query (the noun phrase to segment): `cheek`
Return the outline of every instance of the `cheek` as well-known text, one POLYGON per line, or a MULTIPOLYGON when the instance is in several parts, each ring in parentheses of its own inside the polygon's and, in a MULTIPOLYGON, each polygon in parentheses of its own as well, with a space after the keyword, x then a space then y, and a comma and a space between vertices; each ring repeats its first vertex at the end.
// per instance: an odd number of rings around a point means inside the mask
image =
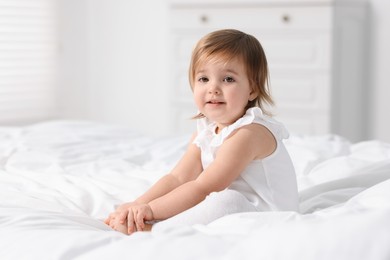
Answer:
POLYGON ((196 104, 197 105, 201 104, 203 100, 203 96, 201 92, 202 91, 196 90, 194 88, 193 93, 193 98, 196 104))
POLYGON ((242 102, 244 100, 248 100, 249 95, 248 95, 242 91, 238 89, 237 89, 233 91, 230 91, 223 94, 227 97, 228 97, 234 101, 238 102, 242 102))
POLYGON ((229 99, 234 106, 238 108, 243 107, 244 107, 248 104, 249 100, 249 95, 244 94, 246 93, 239 92, 235 92, 237 93, 229 93, 229 99))

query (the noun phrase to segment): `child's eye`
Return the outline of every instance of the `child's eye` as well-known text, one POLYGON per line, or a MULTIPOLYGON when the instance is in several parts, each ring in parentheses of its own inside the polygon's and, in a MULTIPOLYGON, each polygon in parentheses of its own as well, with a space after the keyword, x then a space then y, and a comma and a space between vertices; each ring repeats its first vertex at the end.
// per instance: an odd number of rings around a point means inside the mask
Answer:
POLYGON ((226 82, 230 82, 228 83, 235 82, 235 80, 231 77, 227 76, 229 77, 225 77, 223 81, 226 82))
POLYGON ((201 77, 197 80, 200 82, 207 82, 210 80, 206 77, 201 77))

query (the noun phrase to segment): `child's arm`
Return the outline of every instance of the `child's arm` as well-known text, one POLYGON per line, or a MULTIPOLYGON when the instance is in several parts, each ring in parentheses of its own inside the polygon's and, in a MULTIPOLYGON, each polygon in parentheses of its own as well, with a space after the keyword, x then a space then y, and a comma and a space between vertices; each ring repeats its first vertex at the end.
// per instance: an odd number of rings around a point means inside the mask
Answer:
POLYGON ((136 200, 137 203, 148 203, 153 200, 162 196, 173 190, 179 186, 189 181, 196 179, 201 172, 202 172, 202 168, 200 156, 200 150, 196 145, 192 143, 195 136, 194 134, 186 151, 184 155, 170 173, 163 177, 157 182, 145 193, 136 200))
POLYGON ((133 202, 126 203, 119 206, 104 222, 109 225, 113 218, 117 218, 116 222, 124 223, 129 213, 130 208, 136 205, 146 204, 155 199, 168 193, 184 183, 192 180, 196 179, 198 175, 202 172, 202 168, 200 158, 200 152, 199 148, 192 144, 194 137, 195 139, 196 134, 194 134, 191 139, 188 147, 185 153, 181 159, 178 163, 170 173, 164 176, 158 181, 146 192, 138 198, 133 202))
POLYGON ((220 191, 228 187, 241 173, 252 160, 264 158, 273 153, 276 148, 276 142, 273 136, 268 129, 261 125, 253 124, 241 128, 234 133, 231 137, 227 139, 219 149, 214 162, 195 179, 185 183, 168 193, 160 197, 153 200, 148 203, 154 219, 160 220, 166 219, 194 206, 204 200, 206 196, 212 192, 220 191))

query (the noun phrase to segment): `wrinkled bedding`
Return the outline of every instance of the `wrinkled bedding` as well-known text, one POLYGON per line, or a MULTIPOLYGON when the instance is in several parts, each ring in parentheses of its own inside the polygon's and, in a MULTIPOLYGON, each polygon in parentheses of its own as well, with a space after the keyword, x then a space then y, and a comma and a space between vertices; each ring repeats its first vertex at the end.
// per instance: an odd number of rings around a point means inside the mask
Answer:
POLYGON ((158 138, 147 137, 124 127, 77 121, 52 121, 23 127, 0 127, 0 260, 45 259, 242 259, 356 259, 390 260, 390 144, 374 140, 352 144, 346 139, 337 135, 309 136, 292 135, 285 143, 290 153, 297 172, 300 201, 300 212, 272 212, 240 213, 221 218, 208 225, 197 225, 147 233, 142 232, 127 236, 112 230, 101 221, 118 205, 134 199, 171 168, 184 152, 189 136, 158 138))

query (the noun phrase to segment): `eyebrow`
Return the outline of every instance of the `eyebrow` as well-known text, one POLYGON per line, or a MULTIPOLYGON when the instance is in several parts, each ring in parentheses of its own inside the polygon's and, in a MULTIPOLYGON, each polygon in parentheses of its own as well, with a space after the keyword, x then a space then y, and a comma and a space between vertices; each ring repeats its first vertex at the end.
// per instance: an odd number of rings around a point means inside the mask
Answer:
MULTIPOLYGON (((236 75, 239 75, 239 73, 233 69, 224 69, 221 71, 229 73, 236 75)), ((206 70, 202 70, 204 69, 196 71, 196 74, 202 74, 206 72, 206 70)))
POLYGON ((239 73, 234 70, 230 69, 227 69, 226 72, 231 73, 237 75, 239 75, 239 73))

